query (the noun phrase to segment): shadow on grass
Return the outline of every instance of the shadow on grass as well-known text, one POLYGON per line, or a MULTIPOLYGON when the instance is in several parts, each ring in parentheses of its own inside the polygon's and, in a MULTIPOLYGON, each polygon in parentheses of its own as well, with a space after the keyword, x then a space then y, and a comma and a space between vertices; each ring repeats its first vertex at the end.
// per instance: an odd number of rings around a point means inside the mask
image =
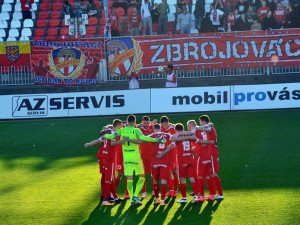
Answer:
POLYGON ((125 210, 125 206, 130 202, 124 202, 117 206, 108 207, 106 206, 102 206, 100 202, 89 216, 89 218, 81 225, 100 224, 149 224, 153 225, 166 224, 172 225, 173 224, 198 224, 200 223, 205 225, 211 223, 213 213, 216 212, 221 202, 222 201, 209 201, 203 210, 201 211, 203 203, 195 204, 184 204, 180 205, 177 209, 175 213, 172 217, 167 213, 173 208, 176 198, 167 198, 166 201, 167 205, 163 207, 159 205, 153 205, 154 196, 146 203, 140 206, 139 205, 131 206, 125 210), (117 212, 113 212, 114 207, 118 207, 117 212), (139 209, 140 207, 144 207, 140 210, 139 209), (152 209, 149 211, 150 207, 152 209))

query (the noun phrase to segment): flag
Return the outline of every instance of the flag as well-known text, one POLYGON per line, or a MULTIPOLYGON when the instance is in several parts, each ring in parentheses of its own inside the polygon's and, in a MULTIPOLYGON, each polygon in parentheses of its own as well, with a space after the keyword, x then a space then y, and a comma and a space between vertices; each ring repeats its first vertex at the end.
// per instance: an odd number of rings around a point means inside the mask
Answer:
POLYGON ((30 65, 30 57, 31 49, 30 42, 2 42, 4 43, 0 43, 0 66, 19 66, 30 65))

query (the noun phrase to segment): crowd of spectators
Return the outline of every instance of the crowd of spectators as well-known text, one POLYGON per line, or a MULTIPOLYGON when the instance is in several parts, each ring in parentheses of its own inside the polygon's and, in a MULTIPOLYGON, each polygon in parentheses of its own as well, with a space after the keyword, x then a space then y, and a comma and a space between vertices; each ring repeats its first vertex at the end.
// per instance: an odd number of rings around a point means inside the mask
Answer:
MULTIPOLYGON (((190 33, 193 28, 201 32, 236 31, 259 30, 266 30, 288 28, 295 28, 300 26, 300 0, 216 0, 211 4, 208 12, 205 11, 207 3, 203 0, 181 0, 177 0, 177 7, 174 24, 177 33, 190 33), (191 6, 195 3, 195 7, 191 6)), ((108 22, 110 27, 112 36, 119 36, 122 29, 122 21, 116 13, 116 8, 120 7, 124 9, 124 17, 126 17, 126 31, 131 36, 143 35, 164 34, 168 33, 168 14, 170 14, 170 7, 166 0, 164 0, 160 3, 154 3, 154 0, 114 0, 112 7, 110 9, 108 22), (153 24, 157 24, 157 29, 153 30, 153 24)), ((90 16, 96 16, 101 17, 101 13, 96 7, 92 0, 88 0, 88 5, 84 4, 83 0, 79 0, 75 10, 66 0, 64 4, 64 12, 72 18, 76 16, 80 17, 80 14, 86 13, 90 16)))
POLYGON ((194 13, 196 21, 195 22, 195 27, 201 32, 224 31, 230 31, 265 30, 288 28, 295 28, 300 26, 300 13, 299 2, 284 0, 283 1, 277 0, 230 0, 232 1, 224 0, 215 0, 210 6, 210 11, 206 13, 206 16, 210 15, 210 21, 202 19, 204 14, 203 8, 205 3, 204 0, 197 0, 194 13), (208 24, 211 20, 212 25, 210 29, 207 28, 208 24), (202 20, 202 23, 198 22, 202 20))

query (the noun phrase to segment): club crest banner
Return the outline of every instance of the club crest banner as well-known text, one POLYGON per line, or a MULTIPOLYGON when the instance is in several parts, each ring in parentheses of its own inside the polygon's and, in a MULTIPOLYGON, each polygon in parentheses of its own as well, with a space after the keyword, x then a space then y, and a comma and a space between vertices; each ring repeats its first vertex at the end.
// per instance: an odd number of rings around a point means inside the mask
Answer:
POLYGON ((103 50, 103 42, 98 40, 90 40, 86 41, 72 41, 68 42, 56 41, 55 42, 49 41, 34 41, 32 48, 32 64, 34 79, 36 84, 67 86, 80 85, 91 85, 96 84, 99 70, 99 65, 103 50))
POLYGON ((288 30, 260 31, 234 32, 222 33, 181 34, 166 36, 146 36, 130 38, 114 38, 107 42, 106 45, 108 52, 108 60, 111 73, 111 76, 129 75, 131 71, 135 70, 136 72, 145 73, 157 72, 159 66, 166 66, 170 64, 174 65, 175 69, 189 70, 200 69, 244 68, 300 65, 300 29, 290 29, 288 30))

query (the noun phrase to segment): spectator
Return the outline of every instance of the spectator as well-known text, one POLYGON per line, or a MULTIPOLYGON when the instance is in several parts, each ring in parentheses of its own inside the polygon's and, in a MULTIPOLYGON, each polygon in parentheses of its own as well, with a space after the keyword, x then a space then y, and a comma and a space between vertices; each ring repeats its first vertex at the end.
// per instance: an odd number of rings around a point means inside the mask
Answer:
POLYGON ((113 2, 113 7, 116 8, 120 7, 124 9, 125 15, 127 12, 128 7, 127 0, 115 0, 114 4, 113 2))
POLYGON ((70 5, 68 1, 66 1, 65 0, 63 9, 64 15, 70 15, 70 22, 73 22, 75 17, 74 10, 71 5, 70 5))
POLYGON ((187 12, 187 8, 183 6, 182 13, 178 15, 177 26, 177 30, 180 30, 180 34, 190 34, 190 29, 192 21, 192 19, 190 13, 187 12))
POLYGON ((167 0, 162 0, 162 3, 159 4, 158 9, 159 14, 158 27, 158 34, 167 34, 167 30, 168 18, 168 13, 170 13, 169 5, 167 4, 167 0))
POLYGON ((260 6, 257 12, 258 17, 260 22, 267 16, 267 12, 271 9, 267 6, 266 5, 266 1, 264 0, 262 2, 261 8, 260 6))
POLYGON ((98 12, 97 8, 94 2, 92 1, 94 0, 88 0, 88 4, 87 9, 88 16, 97 16, 98 12))
POLYGON ((129 89, 139 89, 139 78, 135 71, 133 70, 128 78, 129 80, 129 89))
POLYGON ((75 3, 76 15, 79 19, 80 17, 79 21, 80 23, 82 16, 82 14, 86 14, 87 12, 87 5, 83 3, 85 2, 83 0, 79 0, 79 1, 75 3))
POLYGON ((214 5, 215 3, 215 8, 223 11, 225 10, 225 7, 222 1, 223 0, 215 0, 214 5))
POLYGON ((272 0, 267 0, 267 5, 270 9, 272 13, 274 12, 277 7, 275 2, 272 0))
POLYGON ((203 19, 205 12, 205 0, 197 0, 195 6, 194 17, 195 15, 195 28, 198 30, 202 29, 201 28, 202 19, 203 19))
POLYGON ((215 9, 215 8, 214 4, 210 4, 210 10, 211 8, 210 14, 210 18, 212 22, 212 24, 214 27, 214 31, 218 31, 219 25, 220 27, 220 22, 223 16, 224 16, 224 12, 218 9, 215 9))
POLYGON ((22 13, 23 19, 23 20, 28 19, 32 19, 31 9, 32 5, 34 2, 34 0, 20 0, 22 13))
POLYGON ((293 10, 291 5, 289 3, 287 6, 287 13, 285 27, 288 28, 296 28, 297 26, 297 20, 295 11, 293 10))
POLYGON ((158 5, 159 6, 156 2, 154 5, 154 7, 151 11, 152 23, 158 23, 159 17, 158 5))
POLYGON ((135 8, 139 9, 141 5, 139 1, 140 0, 128 0, 130 8, 131 7, 137 7, 135 8))
POLYGON ((136 7, 133 7, 133 11, 131 15, 129 16, 128 31, 130 34, 130 36, 138 36, 139 34, 139 32, 142 26, 141 19, 140 15, 139 15, 136 7))
POLYGON ((234 17, 233 11, 230 11, 229 16, 228 14, 226 21, 227 19, 227 31, 231 31, 234 26, 234 24, 236 20, 235 15, 234 17))
POLYGON ((111 36, 113 37, 120 36, 119 27, 120 25, 118 15, 117 17, 115 8, 112 8, 111 12, 108 18, 108 26, 110 26, 111 32, 111 36))
POLYGON ((177 87, 177 79, 175 74, 173 70, 173 65, 169 64, 171 65, 168 65, 167 74, 165 78, 166 86, 167 87, 177 87))
POLYGON ((273 13, 273 17, 275 18, 276 24, 276 28, 279 29, 283 28, 286 18, 286 13, 283 7, 282 6, 281 2, 278 2, 277 4, 277 8, 273 13))
POLYGON ((214 30, 214 28, 212 22, 210 18, 210 14, 208 11, 205 15, 205 18, 202 20, 200 32, 203 33, 209 32, 213 32, 214 30))
POLYGON ((257 14, 254 10, 252 5, 249 5, 249 6, 248 10, 246 14, 246 18, 249 24, 252 25, 254 22, 254 18, 257 17, 257 14))
POLYGON ((235 25, 235 30, 238 31, 246 31, 250 29, 250 25, 246 19, 246 17, 244 13, 236 20, 235 25))
POLYGON ((239 15, 238 10, 234 10, 235 21, 236 20, 240 17, 240 13, 239 15))
POLYGON ((236 4, 235 9, 237 9, 239 14, 241 15, 242 14, 246 14, 246 13, 248 9, 248 4, 244 1, 246 0, 241 0, 236 4))
POLYGON ((146 35, 146 27, 148 26, 150 36, 151 35, 153 35, 152 26, 152 20, 150 10, 150 5, 149 0, 145 0, 145 1, 141 8, 141 16, 143 23, 143 35, 146 35))
POLYGON ((262 26, 261 25, 258 21, 258 19, 259 18, 255 17, 253 19, 253 24, 251 26, 251 30, 254 31, 258 31, 262 30, 262 26))
POLYGON ((272 15, 272 11, 268 11, 267 14, 267 16, 263 19, 262 24, 262 28, 264 31, 269 30, 275 29, 276 27, 276 22, 273 16, 272 15))
POLYGON ((188 0, 178 0, 177 3, 177 13, 179 14, 183 13, 182 12, 183 7, 186 7, 187 1, 188 0))

